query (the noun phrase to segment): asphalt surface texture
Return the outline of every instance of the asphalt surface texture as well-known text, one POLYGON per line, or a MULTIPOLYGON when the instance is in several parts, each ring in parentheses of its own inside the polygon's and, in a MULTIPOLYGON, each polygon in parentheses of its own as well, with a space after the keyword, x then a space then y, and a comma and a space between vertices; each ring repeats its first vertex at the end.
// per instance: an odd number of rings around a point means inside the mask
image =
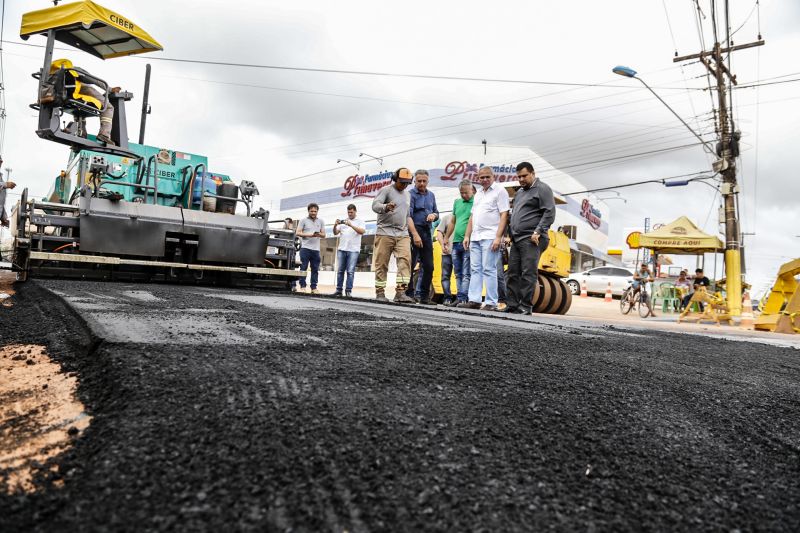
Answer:
POLYGON ((53 358, 79 377, 78 393, 93 421, 68 451, 40 469, 35 494, 0 492, 0 531, 192 530, 347 531, 720 530, 800 531, 800 353, 794 349, 678 334, 538 323, 536 317, 493 318, 485 314, 230 289, 79 282, 31 281, 18 288, 13 307, 1 311, 1 343, 44 343, 53 358))

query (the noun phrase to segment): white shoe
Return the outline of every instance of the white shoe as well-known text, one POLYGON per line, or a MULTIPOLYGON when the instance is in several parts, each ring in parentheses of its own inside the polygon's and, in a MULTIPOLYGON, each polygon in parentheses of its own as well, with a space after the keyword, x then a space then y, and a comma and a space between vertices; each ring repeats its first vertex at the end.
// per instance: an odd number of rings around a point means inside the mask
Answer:
POLYGON ((310 294, 317 295, 319 294, 319 290, 317 289, 311 289, 310 292, 310 294))

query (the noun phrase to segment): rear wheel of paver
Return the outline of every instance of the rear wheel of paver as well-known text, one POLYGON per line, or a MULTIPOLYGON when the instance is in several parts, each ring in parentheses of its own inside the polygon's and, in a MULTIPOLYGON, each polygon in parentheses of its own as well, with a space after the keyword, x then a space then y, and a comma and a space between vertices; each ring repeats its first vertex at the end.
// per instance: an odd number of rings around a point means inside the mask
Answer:
POLYGON ((539 275, 537 282, 538 289, 534 291, 534 294, 532 300, 532 310, 536 313, 544 313, 544 311, 550 304, 552 297, 552 289, 550 283, 546 281, 545 277, 539 275))
POLYGON ((571 306, 572 298, 572 293, 570 289, 563 281, 559 280, 553 280, 556 286, 561 292, 563 296, 561 306, 554 311, 554 314, 558 314, 562 315, 567 313, 571 306))
POLYGON ((562 293, 558 282, 550 277, 544 276, 543 279, 544 283, 550 284, 550 299, 549 304, 545 305, 542 312, 546 314, 554 314, 558 308, 560 308, 563 303, 565 297, 562 293))

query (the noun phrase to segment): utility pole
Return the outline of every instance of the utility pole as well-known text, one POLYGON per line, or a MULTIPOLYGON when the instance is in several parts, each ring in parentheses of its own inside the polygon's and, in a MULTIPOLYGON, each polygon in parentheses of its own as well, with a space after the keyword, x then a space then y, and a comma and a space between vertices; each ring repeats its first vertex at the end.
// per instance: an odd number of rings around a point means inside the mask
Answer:
POLYGON ((724 205, 725 227, 725 269, 727 300, 728 308, 732 315, 740 316, 742 307, 742 294, 743 264, 741 240, 738 217, 736 210, 736 196, 739 191, 736 174, 736 158, 739 154, 738 142, 740 133, 733 130, 731 126, 729 103, 727 92, 727 81, 736 86, 736 77, 725 64, 723 54, 728 54, 734 51, 764 45, 765 41, 760 36, 758 41, 734 46, 731 41, 724 49, 719 42, 715 42, 713 50, 674 58, 673 62, 680 62, 692 59, 699 59, 716 80, 716 88, 718 95, 718 125, 719 143, 717 147, 717 156, 721 157, 713 165, 713 169, 721 174, 723 183, 721 189, 724 205))

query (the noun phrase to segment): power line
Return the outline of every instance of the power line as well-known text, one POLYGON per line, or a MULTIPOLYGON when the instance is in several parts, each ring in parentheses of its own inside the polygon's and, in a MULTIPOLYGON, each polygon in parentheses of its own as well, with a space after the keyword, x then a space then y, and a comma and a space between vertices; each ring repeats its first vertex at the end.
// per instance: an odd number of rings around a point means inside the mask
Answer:
MULTIPOLYGON (((524 80, 500 78, 490 78, 423 74, 371 71, 278 65, 247 63, 241 63, 226 61, 216 61, 197 59, 174 58, 151 56, 144 58, 130 56, 134 59, 142 59, 178 63, 184 63, 241 68, 248 68, 270 70, 366 76, 438 80, 517 84, 551 86, 606 88, 629 88, 628 86, 603 83, 562 82, 535 80, 524 80)), ((24 43, 16 41, 2 41, 15 45, 42 48, 45 46, 29 43, 24 43)), ((683 88, 677 88, 659 87, 665 90, 683 90, 683 88)))
POLYGON ((331 93, 298 89, 252 84, 239 83, 205 79, 165 75, 163 77, 215 84, 276 91, 343 98, 372 101, 395 103, 424 106, 435 107, 458 109, 466 109, 463 107, 441 104, 437 104, 393 99, 336 93, 331 93))
POLYGON ((759 87, 766 86, 782 84, 787 83, 792 83, 800 81, 800 78, 795 78, 795 79, 775 81, 769 82, 762 82, 764 83, 755 82, 745 85, 738 85, 733 88, 739 89, 759 87))
MULTIPOLYGON (((427 137, 400 141, 395 139, 416 136, 420 134, 439 131, 513 117, 553 108, 568 106, 573 104, 608 98, 607 95, 582 100, 549 106, 541 108, 508 114, 503 116, 477 120, 422 130, 414 132, 394 135, 365 141, 372 144, 364 146, 363 142, 350 142, 333 146, 307 149, 288 153, 287 156, 296 156, 310 153, 329 154, 345 149, 355 147, 363 148, 384 146, 388 144, 383 141, 396 140, 391 144, 398 144, 410 142, 418 142, 445 136, 450 136, 476 132, 524 124, 572 115, 611 108, 629 104, 650 101, 650 98, 646 98, 619 103, 539 117, 518 121, 485 126, 470 129, 444 133, 427 137)), ((631 113, 636 113, 644 110, 635 110, 631 113)), ((614 116, 620 116, 619 112, 614 116)))
MULTIPOLYGON (((571 192, 569 193, 563 193, 562 196, 570 196, 578 194, 583 194, 587 193, 598 192, 614 189, 636 186, 645 184, 656 183, 664 185, 667 180, 699 175, 708 173, 711 171, 699 171, 686 174, 672 176, 661 178, 651 178, 646 180, 610 186, 571 192)), ((693 181, 703 179, 709 179, 714 176, 707 176, 705 177, 696 178, 686 181, 693 181)))

